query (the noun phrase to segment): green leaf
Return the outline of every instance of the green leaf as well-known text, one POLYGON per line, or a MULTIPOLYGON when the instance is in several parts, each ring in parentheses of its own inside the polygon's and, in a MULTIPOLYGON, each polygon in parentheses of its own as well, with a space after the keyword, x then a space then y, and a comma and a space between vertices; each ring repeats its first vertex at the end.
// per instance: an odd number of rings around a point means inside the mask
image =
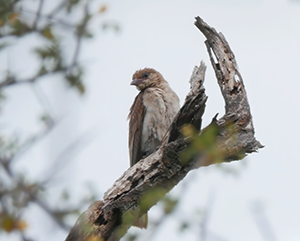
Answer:
POLYGON ((164 205, 164 210, 165 214, 169 214, 173 212, 174 208, 176 207, 178 203, 178 199, 170 197, 171 196, 165 196, 162 200, 162 201, 164 205))
POLYGON ((46 126, 50 126, 53 122, 50 115, 47 113, 43 113, 40 117, 40 119, 46 126))
POLYGON ((141 211, 146 211, 152 206, 160 200, 167 192, 167 190, 163 188, 156 187, 150 189, 146 192, 144 194, 141 198, 140 201, 140 207, 141 211))
POLYGON ((133 234, 129 233, 129 234, 125 236, 127 241, 133 241, 137 240, 138 237, 137 234, 133 234))
POLYGON ((68 3, 67 8, 66 8, 68 13, 69 13, 74 9, 72 8, 76 7, 81 0, 69 0, 68 3))
POLYGON ((18 19, 16 20, 14 20, 10 22, 10 25, 12 29, 10 33, 12 35, 18 36, 22 36, 26 34, 31 32, 31 27, 24 22, 22 22, 18 19))
POLYGON ((93 37, 92 33, 91 33, 87 31, 85 31, 83 36, 86 38, 92 38, 93 37))
POLYGON ((0 0, 0 12, 1 28, 3 25, 1 24, 5 24, 7 20, 12 20, 17 14, 13 11, 15 11, 15 7, 18 2, 20 2, 20 0, 0 0))
POLYGON ((184 232, 185 231, 189 228, 190 224, 188 222, 184 221, 180 224, 179 230, 180 232, 184 232))
POLYGON ((60 57, 60 52, 57 45, 53 44, 49 44, 51 45, 48 45, 43 48, 36 48, 35 51, 39 56, 42 59, 49 58, 53 58, 55 59, 60 57))
POLYGON ((70 85, 71 87, 75 87, 79 92, 82 96, 85 92, 85 86, 83 84, 82 80, 83 70, 81 68, 77 68, 75 69, 74 69, 65 75, 65 78, 70 85))
POLYGON ((47 26, 42 32, 42 35, 46 38, 50 40, 53 40, 54 36, 52 32, 52 30, 51 26, 47 26))
POLYGON ((55 39, 51 39, 51 42, 42 47, 38 47, 34 49, 34 51, 42 61, 42 64, 39 71, 39 75, 42 75, 50 71, 58 71, 62 69, 63 63, 62 55, 62 51, 59 45, 55 39))
POLYGON ((68 200, 70 196, 68 191, 66 190, 64 190, 61 195, 63 200, 67 201, 68 200))
POLYGON ((190 144, 182 154, 181 157, 182 164, 184 165, 190 160, 196 157, 200 151, 204 156, 205 154, 208 158, 212 158, 215 162, 221 162, 222 156, 217 147, 216 144, 217 137, 219 133, 219 128, 217 124, 216 124, 214 120, 211 124, 202 130, 200 136, 198 131, 191 125, 186 125, 188 126, 183 127, 181 131, 184 136, 190 139, 191 143, 190 144))
POLYGON ((86 15, 85 15, 81 22, 77 25, 75 34, 76 34, 77 37, 82 37, 80 36, 91 38, 92 36, 92 34, 88 32, 87 27, 88 22, 89 22, 92 17, 92 15, 88 14, 86 15))

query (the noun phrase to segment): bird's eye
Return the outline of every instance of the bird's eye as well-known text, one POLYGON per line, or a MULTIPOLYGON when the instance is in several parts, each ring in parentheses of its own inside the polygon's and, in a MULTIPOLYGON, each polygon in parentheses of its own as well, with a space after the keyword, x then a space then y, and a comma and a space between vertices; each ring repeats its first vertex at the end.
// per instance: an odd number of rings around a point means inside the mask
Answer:
POLYGON ((148 78, 149 77, 149 73, 144 73, 143 76, 144 78, 148 78))

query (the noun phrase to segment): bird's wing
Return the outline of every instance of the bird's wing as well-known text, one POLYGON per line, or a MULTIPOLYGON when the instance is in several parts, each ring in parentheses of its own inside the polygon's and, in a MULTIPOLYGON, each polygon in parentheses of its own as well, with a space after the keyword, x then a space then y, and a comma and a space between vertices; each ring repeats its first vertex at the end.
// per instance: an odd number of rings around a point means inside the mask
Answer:
POLYGON ((130 112, 128 116, 129 122, 129 142, 130 162, 130 166, 132 166, 138 162, 142 157, 141 144, 141 140, 143 124, 145 112, 145 107, 143 103, 143 92, 140 92, 136 97, 130 109, 130 112))

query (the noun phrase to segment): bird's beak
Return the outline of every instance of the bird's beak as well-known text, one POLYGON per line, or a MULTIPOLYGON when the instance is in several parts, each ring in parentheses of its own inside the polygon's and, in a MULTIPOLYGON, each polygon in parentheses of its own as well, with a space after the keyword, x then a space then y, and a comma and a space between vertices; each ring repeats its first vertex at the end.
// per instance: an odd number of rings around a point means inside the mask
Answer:
POLYGON ((130 85, 134 85, 137 86, 143 82, 143 79, 133 79, 131 83, 130 84, 130 85))

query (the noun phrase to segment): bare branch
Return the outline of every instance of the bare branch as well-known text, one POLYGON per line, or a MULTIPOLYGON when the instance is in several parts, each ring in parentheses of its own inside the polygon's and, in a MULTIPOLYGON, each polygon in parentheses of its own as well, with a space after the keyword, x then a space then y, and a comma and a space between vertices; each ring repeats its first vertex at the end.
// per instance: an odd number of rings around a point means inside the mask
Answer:
POLYGON ((68 3, 69 2, 71 1, 69 0, 64 0, 60 2, 52 11, 47 17, 47 18, 51 19, 56 15, 63 9, 64 9, 64 8, 68 3))
POLYGON ((261 202, 257 201, 255 202, 253 202, 250 207, 250 211, 252 215, 258 229, 263 239, 263 240, 267 241, 269 240, 276 241, 278 240, 273 229, 269 219, 265 211, 265 207, 264 206, 261 202))
POLYGON ((68 235, 65 241, 86 240, 90 237, 96 237, 102 240, 114 241, 120 239, 127 231, 135 220, 146 212, 154 205, 168 192, 184 178, 189 171, 196 168, 213 164, 222 161, 229 161, 242 159, 247 153, 252 153, 263 146, 255 139, 251 113, 242 79, 237 69, 235 58, 223 35, 218 33, 197 16, 195 24, 207 38, 206 44, 225 102, 225 115, 219 120, 215 116, 209 126, 201 130, 201 124, 207 98, 203 85, 206 66, 202 61, 199 68, 194 69, 191 79, 191 90, 187 96, 184 104, 175 118, 160 148, 155 152, 127 170, 104 195, 103 200, 95 203, 84 213, 80 217, 68 235), (212 50, 218 62, 213 61, 212 50), (208 136, 210 144, 206 145, 208 136), (200 147, 193 143, 201 143, 200 147))
POLYGON ((245 88, 241 74, 239 73, 235 57, 230 47, 222 33, 217 33, 215 29, 206 24, 200 17, 196 17, 196 21, 195 24, 200 31, 204 34, 207 39, 205 42, 210 58, 213 67, 225 102, 225 114, 217 123, 220 128, 219 140, 218 144, 220 149, 228 159, 239 159, 237 155, 242 155, 245 153, 249 153, 256 152, 258 149, 264 147, 254 138, 254 129, 252 121, 252 117, 250 111, 250 107, 248 102, 245 88), (230 122, 234 124, 232 129, 226 127, 230 122), (230 141, 230 144, 224 141, 226 140, 230 141), (217 61, 214 60, 213 53, 217 61), (228 145, 231 147, 228 150, 228 145))
POLYGON ((36 29, 37 27, 37 26, 41 13, 44 1, 45 0, 40 0, 39 2, 39 6, 37 11, 35 20, 34 21, 32 29, 36 29))
POLYGON ((53 162, 51 167, 47 170, 47 174, 44 175, 42 183, 45 184, 50 182, 54 180, 56 175, 58 175, 61 170, 67 165, 70 160, 84 149, 93 141, 97 134, 97 132, 95 128, 91 128, 82 134, 68 145, 57 157, 53 162))
POLYGON ((9 77, 5 80, 1 82, 0 83, 0 89, 3 88, 14 86, 16 85, 31 84, 46 76, 62 73, 64 73, 69 71, 75 66, 73 65, 69 65, 71 66, 64 67, 58 70, 52 70, 44 74, 40 75, 39 73, 34 76, 30 78, 22 79, 17 79, 9 77))
POLYGON ((77 31, 76 45, 74 54, 71 66, 76 66, 77 61, 79 53, 80 53, 81 44, 82 38, 86 29, 87 24, 90 18, 88 7, 88 3, 87 1, 84 7, 84 17, 81 24, 78 26, 77 31))
POLYGON ((56 125, 57 123, 58 122, 54 123, 52 119, 48 124, 46 128, 42 131, 36 135, 31 139, 27 141, 21 146, 20 147, 17 153, 16 153, 9 159, 10 164, 17 161, 20 158, 28 151, 32 148, 49 134, 56 125))
MULTIPOLYGON (((54 18, 53 16, 49 14, 50 15, 44 15, 40 14, 39 18, 42 19, 49 21, 49 23, 58 24, 66 28, 74 30, 73 29, 76 27, 71 22, 67 22, 65 19, 57 18, 59 17, 54 18)), ((30 10, 26 9, 23 9, 15 11, 20 14, 36 15, 36 13, 30 10)), ((4 38, 6 36, 5 34, 4 38)), ((62 10, 61 8, 60 10, 62 10)))

